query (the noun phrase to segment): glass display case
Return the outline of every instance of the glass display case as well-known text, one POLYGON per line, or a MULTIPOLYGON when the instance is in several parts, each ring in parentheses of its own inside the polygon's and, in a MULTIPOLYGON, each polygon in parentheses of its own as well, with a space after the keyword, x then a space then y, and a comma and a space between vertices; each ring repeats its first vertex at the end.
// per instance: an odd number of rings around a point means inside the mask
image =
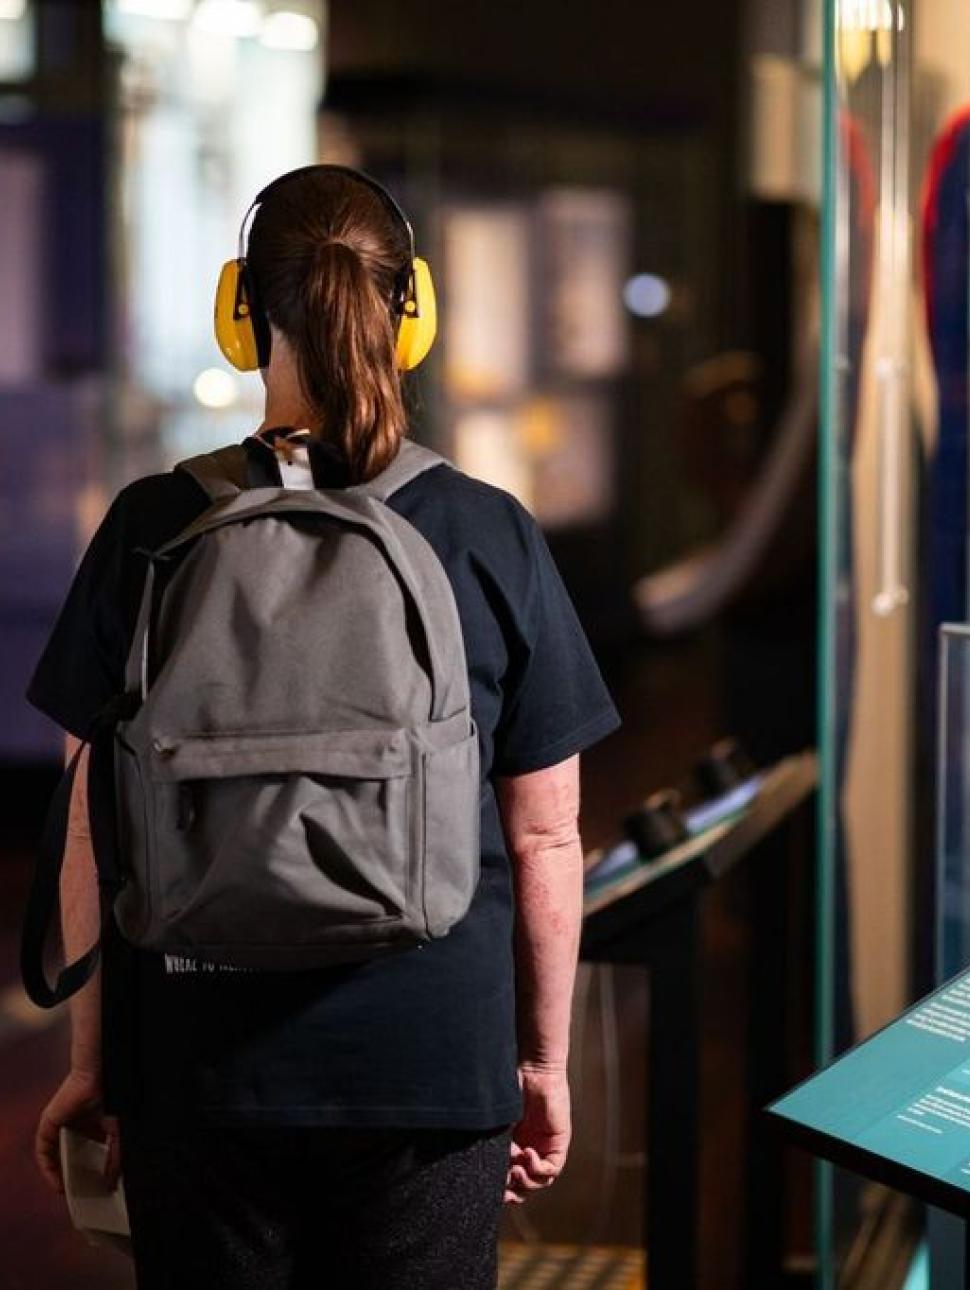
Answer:
MULTIPOLYGON (((968 178, 970 78, 970 10, 958 0, 827 0, 824 19, 825 127, 821 418, 823 571, 820 649, 821 773, 817 1059, 822 1063, 884 1024, 934 984, 937 969, 966 966, 965 947, 951 920, 938 943, 932 932, 947 905, 962 912, 959 849, 947 853, 946 883, 936 886, 933 833, 946 840, 963 818, 944 797, 948 782, 934 772, 937 742, 953 738, 954 705, 962 712, 964 637, 958 630, 940 639, 940 623, 967 619, 967 434, 968 178), (940 695, 940 664, 948 666, 949 698, 940 695)), ((871 1246, 890 1227, 899 1246, 917 1243, 922 1217, 898 1201, 826 1168, 820 1172, 817 1218, 821 1286, 861 1285, 871 1246)), ((931 1259, 933 1290, 952 1284, 944 1261, 931 1259)))
POLYGON ((970 866, 966 863, 970 850, 970 624, 943 624, 940 634, 940 690, 937 784, 937 816, 936 871, 938 899, 936 952, 939 978, 944 980, 962 969, 970 960, 970 866))
MULTIPOLYGON (((965 969, 970 960, 970 744, 970 624, 943 623, 938 635, 938 736, 935 765, 936 829, 935 860, 935 962, 937 979, 943 982, 965 969)), ((927 1223, 929 1280, 933 1290, 957 1290, 965 1284, 963 1269, 966 1254, 964 1224, 941 1212, 931 1212, 927 1223)))

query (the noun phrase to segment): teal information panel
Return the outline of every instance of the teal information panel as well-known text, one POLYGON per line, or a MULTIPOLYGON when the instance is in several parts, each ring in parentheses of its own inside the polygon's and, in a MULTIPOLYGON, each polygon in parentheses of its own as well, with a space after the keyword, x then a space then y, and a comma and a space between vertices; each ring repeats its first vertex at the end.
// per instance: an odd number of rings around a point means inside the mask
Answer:
MULTIPOLYGON (((964 1212, 970 1204, 970 1173, 970 969, 955 978, 858 1046, 769 1107, 769 1113, 809 1133, 798 1135, 818 1152, 878 1178, 880 1161, 908 1172, 905 1178, 915 1193, 964 1212), (925 1178, 931 1186, 919 1187, 919 1178, 925 1178)), ((898 1185, 902 1174, 883 1178, 898 1185)))

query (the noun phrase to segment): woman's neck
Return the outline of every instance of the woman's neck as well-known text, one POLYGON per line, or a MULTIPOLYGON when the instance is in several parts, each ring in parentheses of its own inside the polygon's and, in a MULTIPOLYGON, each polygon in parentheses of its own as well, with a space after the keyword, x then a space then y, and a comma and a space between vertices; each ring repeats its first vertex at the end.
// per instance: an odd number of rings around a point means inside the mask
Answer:
POLYGON ((287 404, 277 403, 267 399, 263 420, 258 428, 257 433, 271 427, 285 426, 301 429, 305 428, 315 435, 319 435, 319 422, 301 406, 291 403, 287 404))

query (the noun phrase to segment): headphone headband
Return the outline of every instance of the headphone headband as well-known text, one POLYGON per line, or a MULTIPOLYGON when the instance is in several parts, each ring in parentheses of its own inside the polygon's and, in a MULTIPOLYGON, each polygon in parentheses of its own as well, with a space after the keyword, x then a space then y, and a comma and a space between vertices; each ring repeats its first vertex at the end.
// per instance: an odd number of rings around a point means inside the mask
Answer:
POLYGON ((313 163, 287 172, 271 181, 254 198, 244 216, 240 227, 238 243, 238 258, 244 258, 244 242, 246 238, 246 225, 252 211, 286 183, 300 176, 317 172, 340 173, 355 179, 367 186, 382 200, 386 208, 405 230, 409 244, 409 261, 413 262, 415 255, 415 246, 413 229, 401 206, 391 193, 377 180, 365 172, 352 167, 330 163, 313 163))

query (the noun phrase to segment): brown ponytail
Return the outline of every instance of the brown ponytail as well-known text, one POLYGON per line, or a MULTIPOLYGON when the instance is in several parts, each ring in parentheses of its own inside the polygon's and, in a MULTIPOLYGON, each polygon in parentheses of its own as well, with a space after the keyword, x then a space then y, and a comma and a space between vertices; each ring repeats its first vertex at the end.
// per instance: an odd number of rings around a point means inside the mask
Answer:
POLYGON ((391 308, 397 281, 408 263, 409 241, 376 194, 351 176, 320 171, 290 180, 257 209, 246 254, 262 309, 293 347, 303 396, 321 423, 320 436, 341 449, 354 483, 370 479, 392 460, 407 426, 400 377, 394 356, 396 321, 391 308))

